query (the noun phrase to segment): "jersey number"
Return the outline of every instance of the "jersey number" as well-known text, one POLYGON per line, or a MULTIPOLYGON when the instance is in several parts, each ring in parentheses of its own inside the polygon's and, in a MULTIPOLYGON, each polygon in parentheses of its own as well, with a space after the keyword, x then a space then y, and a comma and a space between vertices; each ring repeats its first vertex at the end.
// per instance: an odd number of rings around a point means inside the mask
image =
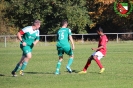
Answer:
POLYGON ((64 38, 64 32, 61 32, 59 35, 59 40, 65 39, 64 38))

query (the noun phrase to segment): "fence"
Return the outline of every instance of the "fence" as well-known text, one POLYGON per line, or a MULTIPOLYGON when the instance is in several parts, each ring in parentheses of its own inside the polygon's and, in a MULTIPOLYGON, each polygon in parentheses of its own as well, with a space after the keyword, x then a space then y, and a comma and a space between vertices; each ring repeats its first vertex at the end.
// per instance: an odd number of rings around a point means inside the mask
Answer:
MULTIPOLYGON (((119 41, 132 40, 133 40, 133 32, 129 32, 131 33, 104 33, 108 36, 109 40, 114 41, 116 41, 118 44, 119 41)), ((94 40, 95 41, 97 37, 96 38, 97 34, 98 33, 92 33, 88 34, 74 34, 72 35, 75 41, 80 40, 82 44, 86 41, 93 41, 94 40)), ((0 47, 3 47, 1 46, 6 47, 7 47, 7 46, 10 41, 10 44, 14 42, 19 42, 19 40, 18 40, 16 35, 1 35, 0 38, 0 47)), ((41 39, 41 41, 45 42, 43 44, 46 46, 48 42, 55 42, 56 40, 56 35, 54 34, 52 35, 40 35, 41 39)))

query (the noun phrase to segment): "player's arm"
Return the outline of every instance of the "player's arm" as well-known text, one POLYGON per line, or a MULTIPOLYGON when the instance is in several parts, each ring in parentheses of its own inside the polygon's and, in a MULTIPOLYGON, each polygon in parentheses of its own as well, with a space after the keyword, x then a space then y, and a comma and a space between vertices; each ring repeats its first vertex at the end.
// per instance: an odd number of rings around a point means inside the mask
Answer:
POLYGON ((35 45, 40 41, 38 40, 36 40, 32 43, 35 45))
POLYGON ((92 48, 92 50, 97 51, 105 47, 102 45, 97 48, 92 48))
POLYGON ((69 35, 69 37, 72 47, 73 51, 75 48, 75 47, 73 39, 71 35, 69 35))
POLYGON ((26 43, 23 41, 21 36, 25 33, 21 30, 21 32, 20 30, 17 34, 18 39, 21 41, 23 46, 26 46, 26 43))
POLYGON ((98 48, 93 48, 91 49, 97 51, 105 47, 104 44, 105 46, 106 38, 104 37, 102 37, 102 42, 101 40, 100 44, 98 48))
POLYGON ((21 37, 24 33, 22 30, 18 32, 17 35, 18 39, 22 42, 23 42, 22 37, 21 37))

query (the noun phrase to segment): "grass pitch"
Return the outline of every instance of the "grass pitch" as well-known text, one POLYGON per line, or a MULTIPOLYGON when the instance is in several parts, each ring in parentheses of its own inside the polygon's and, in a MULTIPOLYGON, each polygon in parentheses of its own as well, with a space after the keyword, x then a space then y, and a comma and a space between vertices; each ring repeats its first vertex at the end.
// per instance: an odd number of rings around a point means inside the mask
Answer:
POLYGON ((74 50, 74 54, 75 56, 74 61, 71 67, 74 71, 71 75, 66 70, 66 65, 68 60, 68 56, 64 54, 64 59, 61 66, 60 75, 54 75, 55 70, 58 59, 57 53, 55 45, 42 46, 38 46, 34 47, 33 52, 33 56, 31 60, 29 62, 26 69, 25 68, 25 72, 24 76, 20 76, 19 73, 17 77, 12 77, 10 73, 13 70, 17 63, 20 59, 21 53, 22 53, 18 46, 14 47, 9 47, 3 48, 5 47, 0 47, 0 88, 132 88, 133 86, 133 42, 125 42, 117 43, 109 42, 107 46, 108 46, 108 51, 106 57, 104 57, 101 61, 103 65, 106 69, 104 73, 102 74, 98 74, 99 70, 99 68, 95 62, 93 60, 91 65, 88 69, 88 70, 87 74, 78 74, 77 72, 81 71, 86 63, 87 59, 93 52, 90 47, 97 47, 97 43, 80 44, 76 44, 76 49, 74 50))

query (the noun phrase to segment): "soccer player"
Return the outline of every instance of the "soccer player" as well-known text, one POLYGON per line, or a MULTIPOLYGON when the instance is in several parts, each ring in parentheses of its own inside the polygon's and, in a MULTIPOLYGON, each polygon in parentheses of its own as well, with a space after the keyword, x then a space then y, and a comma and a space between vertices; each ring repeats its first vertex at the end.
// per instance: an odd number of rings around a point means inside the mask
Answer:
POLYGON ((100 34, 99 45, 98 43, 98 48, 92 48, 92 50, 96 51, 89 57, 87 62, 82 71, 78 73, 87 73, 87 69, 90 65, 92 60, 94 60, 96 62, 100 69, 100 72, 98 73, 103 73, 105 69, 102 65, 100 61, 100 59, 104 57, 106 54, 106 43, 108 42, 108 38, 106 36, 103 32, 102 28, 100 27, 96 29, 96 30, 98 34, 99 36, 100 34))
POLYGON ((73 53, 73 49, 75 49, 75 48, 72 36, 71 34, 72 34, 70 29, 68 27, 67 29, 68 22, 65 20, 64 19, 61 23, 61 28, 58 30, 57 35, 57 44, 56 45, 58 53, 59 59, 59 61, 57 63, 56 70, 55 74, 59 74, 59 72, 62 60, 63 60, 63 54, 65 53, 70 56, 69 57, 68 63, 66 67, 66 68, 70 74, 72 71, 70 67, 73 61, 74 56, 73 53), (70 46, 69 39, 71 43, 71 44, 70 46), (72 49, 71 47, 72 45, 72 49))
POLYGON ((17 33, 17 35, 18 39, 22 42, 20 42, 20 47, 23 52, 22 56, 20 60, 14 69, 11 73, 14 77, 17 76, 16 73, 20 68, 20 75, 24 75, 24 73, 23 72, 27 65, 29 60, 30 60, 32 56, 31 51, 32 53, 32 49, 39 41, 39 29, 41 24, 39 20, 36 20, 34 21, 32 26, 29 26, 25 27, 17 33))

